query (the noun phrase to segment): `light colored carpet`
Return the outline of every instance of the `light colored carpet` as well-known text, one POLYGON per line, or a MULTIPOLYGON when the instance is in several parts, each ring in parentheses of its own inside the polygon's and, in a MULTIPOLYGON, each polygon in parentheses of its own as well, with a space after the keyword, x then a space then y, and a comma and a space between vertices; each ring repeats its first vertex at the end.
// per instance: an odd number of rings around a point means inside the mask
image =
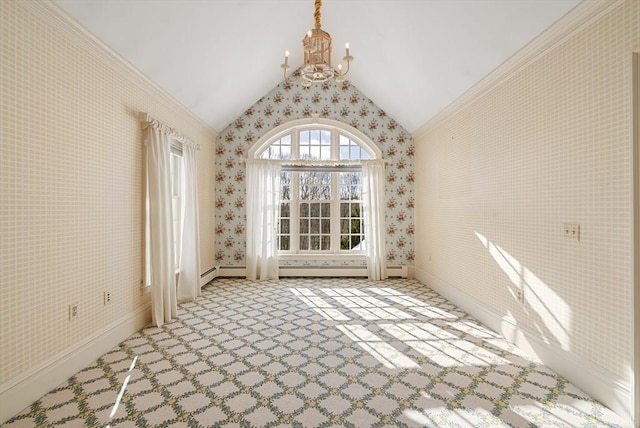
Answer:
POLYGON ((378 282, 356 279, 288 279, 260 282, 218 278, 204 288, 201 299, 180 306, 179 319, 160 328, 150 327, 137 333, 7 423, 6 427, 61 426, 141 427, 262 426, 428 426, 441 427, 464 426, 558 426, 587 427, 618 426, 623 423, 615 414, 542 365, 536 364, 508 343, 416 280, 390 280, 378 282))

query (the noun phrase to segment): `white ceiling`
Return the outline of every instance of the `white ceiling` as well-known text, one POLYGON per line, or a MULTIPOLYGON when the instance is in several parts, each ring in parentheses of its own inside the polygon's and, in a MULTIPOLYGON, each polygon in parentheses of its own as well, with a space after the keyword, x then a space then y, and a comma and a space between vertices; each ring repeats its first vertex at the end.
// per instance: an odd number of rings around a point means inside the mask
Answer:
MULTIPOLYGON (((301 39, 313 23, 314 2, 310 0, 54 0, 69 14, 215 130, 220 131, 279 83, 283 79, 281 67, 285 50, 291 51, 290 63, 294 69, 302 63, 301 39)), ((333 65, 344 55, 344 43, 349 42, 353 59, 349 81, 409 131, 413 132, 579 3, 574 0, 326 0, 322 4, 322 28, 331 34, 334 40, 333 65)))

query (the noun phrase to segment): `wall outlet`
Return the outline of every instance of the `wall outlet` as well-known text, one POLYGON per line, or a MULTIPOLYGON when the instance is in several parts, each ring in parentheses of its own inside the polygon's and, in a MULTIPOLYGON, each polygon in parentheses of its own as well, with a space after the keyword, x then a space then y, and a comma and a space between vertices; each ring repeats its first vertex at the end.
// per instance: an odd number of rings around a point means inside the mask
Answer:
POLYGON ((76 320, 78 317, 78 303, 71 303, 68 308, 68 312, 69 320, 72 321, 76 320))
POLYGON ((563 228, 563 233, 566 238, 572 239, 578 241, 580 240, 580 225, 578 224, 565 224, 563 228))
POLYGON ((111 292, 109 291, 104 291, 103 297, 103 301, 104 305, 107 305, 111 303, 111 292))
POLYGON ((517 300, 520 304, 524 304, 524 289, 516 289, 515 292, 515 296, 517 300))

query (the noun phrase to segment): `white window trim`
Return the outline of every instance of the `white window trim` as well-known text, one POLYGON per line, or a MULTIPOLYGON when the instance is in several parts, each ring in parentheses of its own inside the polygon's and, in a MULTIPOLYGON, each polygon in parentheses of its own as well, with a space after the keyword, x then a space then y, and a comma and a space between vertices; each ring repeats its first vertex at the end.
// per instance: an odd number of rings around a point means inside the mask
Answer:
POLYGON ((259 139, 248 151, 248 158, 255 158, 276 141, 288 135, 291 135, 291 159, 281 161, 284 168, 290 167, 293 172, 298 168, 303 170, 307 167, 326 167, 332 174, 332 200, 328 200, 332 207, 331 220, 331 250, 302 251, 297 249, 299 245, 299 199, 292 196, 298 191, 298 174, 292 172, 291 195, 290 205, 291 219, 289 233, 290 241, 289 250, 279 250, 278 257, 284 260, 301 260, 308 259, 331 260, 365 260, 364 250, 340 250, 340 200, 333 200, 333 196, 338 194, 339 180, 334 179, 341 171, 336 168, 346 168, 343 172, 360 170, 363 160, 339 160, 340 148, 339 140, 340 134, 354 141, 368 153, 370 160, 382 159, 382 152, 373 142, 370 138, 357 129, 338 121, 316 117, 312 117, 288 122, 268 132, 259 139), (327 130, 331 132, 331 160, 303 160, 298 158, 300 150, 293 150, 299 146, 299 138, 300 132, 308 129, 319 130, 327 130))

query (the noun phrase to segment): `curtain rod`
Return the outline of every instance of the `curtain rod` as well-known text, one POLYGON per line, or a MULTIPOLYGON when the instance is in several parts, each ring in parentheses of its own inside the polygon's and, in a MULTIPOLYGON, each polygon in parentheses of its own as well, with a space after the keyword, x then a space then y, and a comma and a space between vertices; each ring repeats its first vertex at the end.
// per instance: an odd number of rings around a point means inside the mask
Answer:
POLYGON ((161 130, 166 133, 171 137, 183 144, 190 145, 194 147, 198 150, 200 150, 200 145, 195 143, 190 139, 185 136, 174 129, 168 126, 156 119, 146 112, 138 112, 138 118, 142 124, 156 128, 161 130))

